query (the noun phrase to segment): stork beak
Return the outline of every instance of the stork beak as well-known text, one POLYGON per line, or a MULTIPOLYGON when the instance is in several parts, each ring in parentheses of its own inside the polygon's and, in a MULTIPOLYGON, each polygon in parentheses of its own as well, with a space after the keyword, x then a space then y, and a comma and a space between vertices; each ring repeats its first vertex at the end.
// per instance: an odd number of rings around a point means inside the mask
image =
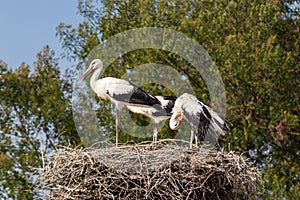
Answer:
POLYGON ((93 71, 91 67, 90 69, 86 69, 88 70, 83 74, 82 79, 83 80, 85 80, 92 72, 93 71))
POLYGON ((182 119, 182 115, 178 114, 176 115, 172 114, 175 116, 172 116, 170 120, 169 125, 172 130, 178 130, 180 128, 180 124, 182 119))
POLYGON ((171 130, 178 130, 180 127, 180 123, 178 122, 176 122, 172 125, 171 130))

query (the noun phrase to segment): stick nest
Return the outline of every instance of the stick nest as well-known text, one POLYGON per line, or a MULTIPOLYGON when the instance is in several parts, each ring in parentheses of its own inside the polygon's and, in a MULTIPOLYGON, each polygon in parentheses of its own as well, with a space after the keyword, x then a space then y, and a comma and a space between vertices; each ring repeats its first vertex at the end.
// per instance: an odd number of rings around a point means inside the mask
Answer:
POLYGON ((189 149, 175 145, 171 144, 153 148, 151 145, 138 145, 115 148, 116 147, 96 149, 75 149, 65 148, 56 152, 51 156, 48 165, 44 167, 43 172, 39 178, 40 184, 39 189, 48 191, 47 198, 55 200, 62 199, 177 199, 249 199, 255 198, 261 187, 258 170, 247 163, 243 157, 232 152, 222 152, 214 150, 210 148, 197 148, 189 149))

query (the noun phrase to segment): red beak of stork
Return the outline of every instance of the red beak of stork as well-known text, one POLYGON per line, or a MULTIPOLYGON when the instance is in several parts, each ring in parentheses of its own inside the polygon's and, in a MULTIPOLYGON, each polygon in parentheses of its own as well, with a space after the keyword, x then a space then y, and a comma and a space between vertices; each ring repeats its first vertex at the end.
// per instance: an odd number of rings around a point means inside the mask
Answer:
POLYGON ((169 123, 170 129, 174 130, 178 130, 180 128, 180 124, 183 117, 182 114, 182 112, 179 112, 175 109, 173 109, 173 113, 170 119, 169 123))
POLYGON ((83 75, 82 78, 82 80, 84 80, 94 71, 93 68, 89 67, 83 75))

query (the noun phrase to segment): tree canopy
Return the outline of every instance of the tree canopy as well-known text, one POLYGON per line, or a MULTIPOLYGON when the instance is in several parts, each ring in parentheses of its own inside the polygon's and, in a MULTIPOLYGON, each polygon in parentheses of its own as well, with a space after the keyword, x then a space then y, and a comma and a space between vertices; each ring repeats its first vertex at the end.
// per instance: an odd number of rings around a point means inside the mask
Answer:
POLYGON ((70 103, 70 85, 67 80, 67 77, 63 78, 57 65, 57 61, 54 57, 54 53, 47 45, 41 52, 37 54, 37 58, 33 72, 28 65, 23 64, 14 71, 8 68, 4 62, 0 63, 1 74, 0 91, 1 96, 0 135, 0 175, 1 179, 0 194, 0 198, 28 199, 32 199, 34 194, 33 191, 36 178, 36 169, 42 167, 42 156, 50 153, 60 145, 68 145, 69 142, 74 145, 79 142, 72 117, 70 103))
MULTIPOLYGON (((291 0, 281 1, 233 1, 190 1, 174 0, 170 1, 104 0, 100 1, 80 0, 78 4, 78 12, 85 20, 76 27, 62 23, 57 26, 57 34, 65 50, 64 56, 79 62, 84 61, 94 48, 116 34, 136 28, 149 27, 166 28, 180 32, 195 40, 202 45, 212 58, 219 70, 225 86, 227 101, 227 118, 234 124, 229 134, 220 138, 220 143, 225 149, 243 153, 261 169, 266 191, 260 195, 265 199, 296 199, 300 197, 299 173, 300 169, 300 121, 299 117, 300 65, 300 2, 291 0)), ((1 179, 0 196, 16 198, 21 196, 30 200, 35 194, 27 191, 33 186, 34 179, 28 178, 35 167, 41 167, 41 149, 46 153, 48 149, 57 148, 59 144, 80 144, 73 121, 70 103, 72 74, 62 75, 52 52, 47 46, 38 56, 33 72, 25 63, 14 71, 8 69, 5 63, 0 63, 1 112, 0 119, 0 154, 0 173, 1 179)), ((208 89, 196 69, 188 62, 176 54, 155 49, 141 49, 123 55, 108 67, 104 74, 120 78, 124 73, 128 73, 141 64, 154 62, 170 66, 188 79, 198 98, 210 105, 208 89)), ((114 138, 114 121, 110 104, 101 101, 98 110, 101 126, 114 138)), ((156 95, 174 95, 169 89, 158 84, 144 85, 144 89, 156 95)), ((141 141, 125 133, 120 133, 120 140, 124 142, 141 141)), ((161 132, 159 137, 174 137, 166 124, 161 132)), ((134 118, 146 125, 150 120, 135 115, 134 118)))

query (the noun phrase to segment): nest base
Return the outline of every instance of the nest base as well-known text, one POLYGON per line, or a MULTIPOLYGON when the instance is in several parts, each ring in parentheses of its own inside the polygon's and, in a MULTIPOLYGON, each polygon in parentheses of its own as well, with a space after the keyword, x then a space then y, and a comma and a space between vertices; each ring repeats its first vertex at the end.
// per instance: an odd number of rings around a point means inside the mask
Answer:
POLYGON ((211 149, 205 148, 186 149, 175 145, 168 145, 163 148, 149 149, 142 145, 129 146, 131 147, 99 149, 74 149, 66 148, 57 152, 51 157, 40 178, 40 188, 50 191, 46 198, 55 200, 62 199, 176 199, 248 199, 255 196, 259 190, 258 177, 259 173, 255 167, 251 167, 242 156, 237 155, 232 152, 222 152, 211 149), (170 159, 166 162, 166 154, 170 159))

